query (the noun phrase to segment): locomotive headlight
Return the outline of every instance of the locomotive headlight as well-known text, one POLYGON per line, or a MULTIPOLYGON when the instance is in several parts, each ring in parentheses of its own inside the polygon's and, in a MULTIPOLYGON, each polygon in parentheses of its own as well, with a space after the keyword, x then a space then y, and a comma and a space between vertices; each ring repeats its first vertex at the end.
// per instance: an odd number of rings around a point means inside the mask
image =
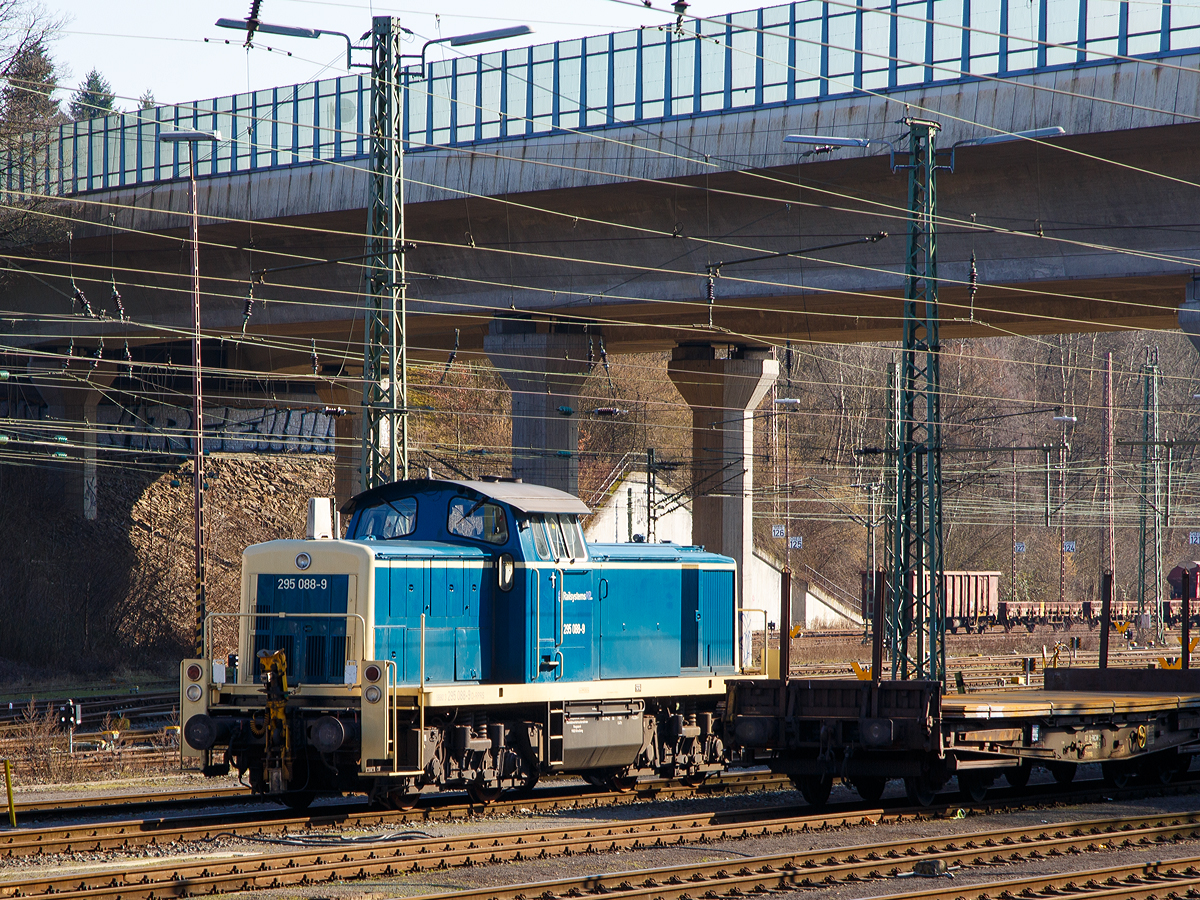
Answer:
POLYGON ((364 695, 367 701, 371 703, 376 703, 381 699, 382 693, 379 687, 375 685, 370 685, 365 690, 364 695))
POLYGON ((514 584, 515 568, 514 557, 509 553, 505 552, 500 555, 497 562, 497 569, 498 585, 501 590, 506 592, 511 590, 514 584))
POLYGON ((203 697, 203 688, 198 684, 192 684, 187 687, 185 694, 188 700, 192 702, 197 702, 203 697))

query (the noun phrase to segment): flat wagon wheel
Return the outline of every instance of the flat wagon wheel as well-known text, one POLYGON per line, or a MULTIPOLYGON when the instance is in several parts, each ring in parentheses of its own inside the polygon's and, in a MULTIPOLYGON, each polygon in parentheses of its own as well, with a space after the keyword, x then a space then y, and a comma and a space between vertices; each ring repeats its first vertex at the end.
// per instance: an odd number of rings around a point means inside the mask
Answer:
POLYGON ((1128 786, 1133 779, 1134 771, 1129 765, 1122 761, 1106 762, 1101 764, 1103 779, 1110 786, 1117 789, 1122 789, 1128 786))
POLYGON ((1065 786, 1071 783, 1075 778, 1077 767, 1076 763, 1064 762, 1051 762, 1046 766, 1054 780, 1057 784, 1065 786))
POLYGON ((993 780, 991 776, 978 772, 965 771, 958 774, 958 780, 960 792, 965 799, 978 804, 984 800, 993 780))
POLYGON ((908 799, 914 804, 926 807, 932 805, 936 796, 937 789, 927 777, 923 776, 905 777, 904 782, 908 799))
POLYGON ((279 796, 280 801, 289 808, 298 811, 307 809, 316 797, 316 792, 312 790, 289 790, 279 796))
POLYGON ((875 803, 880 800, 887 784, 887 779, 881 776, 863 776, 855 779, 852 783, 855 790, 863 800, 869 803, 875 803))
POLYGON ((832 775, 791 775, 791 779, 794 785, 801 793, 808 804, 818 808, 822 807, 827 803, 832 787, 832 775))
POLYGON ((1032 768, 1031 763, 1024 762, 1019 765, 1009 768, 1004 771, 1005 777, 1010 786, 1017 789, 1022 789, 1026 787, 1029 781, 1032 768))

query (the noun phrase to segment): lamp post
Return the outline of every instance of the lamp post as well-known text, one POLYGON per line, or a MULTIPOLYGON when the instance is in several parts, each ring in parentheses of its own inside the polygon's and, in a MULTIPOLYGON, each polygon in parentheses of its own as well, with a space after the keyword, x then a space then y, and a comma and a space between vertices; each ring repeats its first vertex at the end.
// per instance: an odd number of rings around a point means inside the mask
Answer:
POLYGON ((204 522, 204 469, 202 371, 200 318, 200 291, 197 187, 195 169, 197 144, 203 142, 214 144, 222 140, 220 131, 180 130, 160 133, 159 142, 175 144, 186 143, 189 149, 189 204, 192 286, 193 441, 194 521, 194 559, 196 620, 195 631, 196 657, 204 654, 204 628, 206 616, 206 536, 204 522))

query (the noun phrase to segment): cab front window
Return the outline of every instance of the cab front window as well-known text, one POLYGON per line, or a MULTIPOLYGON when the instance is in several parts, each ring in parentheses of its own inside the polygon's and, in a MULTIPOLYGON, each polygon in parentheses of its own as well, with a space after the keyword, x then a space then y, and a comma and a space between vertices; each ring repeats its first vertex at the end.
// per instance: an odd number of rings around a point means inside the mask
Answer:
POLYGON ((363 510, 358 514, 353 534, 347 536, 351 539, 368 540, 391 540, 405 537, 413 533, 416 527, 417 501, 413 498, 398 498, 363 510))
POLYGON ((456 498, 450 502, 446 529, 453 535, 484 541, 495 544, 505 544, 508 540, 508 529, 507 520, 503 508, 495 504, 482 501, 473 502, 464 498, 456 498))

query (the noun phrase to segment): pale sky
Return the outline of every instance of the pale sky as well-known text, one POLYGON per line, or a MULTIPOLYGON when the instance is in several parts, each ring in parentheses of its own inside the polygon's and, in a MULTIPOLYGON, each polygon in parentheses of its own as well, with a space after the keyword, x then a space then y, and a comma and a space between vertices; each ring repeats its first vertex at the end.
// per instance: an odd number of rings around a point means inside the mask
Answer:
MULTIPOLYGON (((57 63, 70 71, 60 82, 73 90, 93 66, 113 85, 117 108, 136 107, 136 98, 149 88, 159 104, 184 102, 345 74, 345 40, 328 35, 316 40, 263 35, 255 41, 256 49, 247 52, 237 31, 214 27, 218 17, 241 19, 248 14, 249 0, 43 0, 47 11, 68 19, 52 50, 57 63)), ((358 0, 263 0, 259 17, 264 22, 341 31, 356 39, 370 28, 372 15, 394 15, 417 34, 410 47, 418 54, 425 40, 527 23, 536 34, 505 43, 479 45, 475 50, 519 46, 666 22, 671 15, 605 0, 579 0, 571 5, 540 0, 510 0, 500 3, 477 0, 448 0, 435 6, 412 0, 399 0, 398 5, 358 0)), ((752 1, 719 5, 713 0, 693 4, 692 12, 711 14, 756 6, 752 1)), ((429 59, 451 51, 432 46, 429 59)), ((659 10, 667 8, 666 0, 655 0, 659 10)))

